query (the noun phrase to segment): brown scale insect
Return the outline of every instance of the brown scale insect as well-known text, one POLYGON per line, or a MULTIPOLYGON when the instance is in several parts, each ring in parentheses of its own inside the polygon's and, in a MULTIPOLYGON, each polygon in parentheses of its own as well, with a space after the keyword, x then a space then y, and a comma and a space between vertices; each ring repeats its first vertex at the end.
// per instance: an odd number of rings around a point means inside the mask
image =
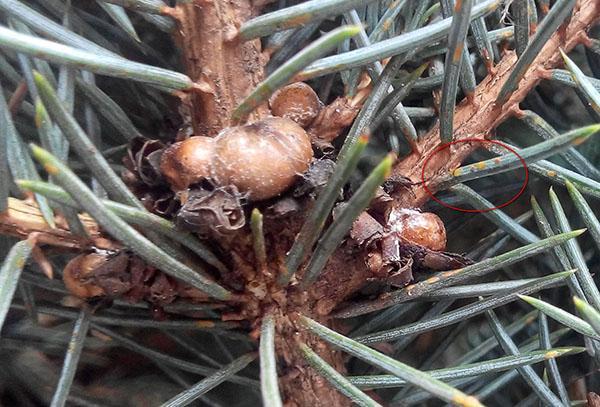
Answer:
POLYGON ((310 86, 303 82, 295 82, 276 91, 269 100, 269 104, 273 115, 291 119, 302 127, 307 128, 317 116, 322 108, 322 104, 314 90, 310 86))
POLYGON ((160 167, 161 173, 175 190, 183 190, 202 179, 210 177, 212 159, 215 153, 215 139, 209 137, 199 136, 195 136, 180 142, 175 143, 165 150, 161 156, 160 167))
POLYGON ((231 184, 251 200, 255 201, 268 199, 279 195, 291 186, 299 175, 307 170, 313 157, 313 153, 310 140, 304 129, 290 119, 279 117, 268 117, 257 122, 242 126, 226 128, 214 139, 203 137, 192 137, 184 141, 174 144, 163 152, 160 165, 161 171, 174 190, 181 190, 204 179, 209 179, 222 188, 231 184))
POLYGON ((63 282, 71 294, 84 299, 102 296, 106 294, 103 288, 98 285, 93 281, 95 268, 104 263, 107 258, 104 254, 94 253, 82 254, 70 260, 63 271, 63 282))
POLYGON ((419 245, 434 251, 443 251, 446 247, 446 233, 444 223, 436 214, 428 212, 422 212, 412 209, 401 208, 397 210, 392 211, 388 219, 388 224, 390 228, 390 232, 396 233, 401 237, 409 242, 419 245))
POLYGON ((385 221, 380 222, 366 212, 362 213, 353 225, 350 235, 354 242, 368 251, 366 262, 373 275, 375 280, 384 281, 393 286, 403 286, 412 281, 414 271, 429 271, 454 269, 472 263, 469 259, 456 254, 445 252, 446 244, 446 234, 443 222, 436 214, 407 208, 393 207, 386 211, 385 221))

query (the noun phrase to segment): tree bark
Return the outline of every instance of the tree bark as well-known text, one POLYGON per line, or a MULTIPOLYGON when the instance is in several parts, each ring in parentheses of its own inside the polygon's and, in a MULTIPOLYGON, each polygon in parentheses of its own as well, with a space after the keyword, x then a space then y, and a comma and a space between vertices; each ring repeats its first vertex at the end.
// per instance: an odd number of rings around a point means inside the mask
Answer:
MULTIPOLYGON (((177 19, 179 28, 176 37, 182 50, 187 73, 198 85, 186 102, 190 113, 195 136, 215 136, 221 130, 231 125, 231 114, 236 107, 264 77, 264 67, 268 59, 261 51, 261 40, 242 41, 237 37, 238 28, 256 12, 250 0, 194 0, 186 3, 182 2, 172 13, 177 19)), ((256 110, 250 118, 252 122, 267 113, 267 107, 263 106, 256 110)))

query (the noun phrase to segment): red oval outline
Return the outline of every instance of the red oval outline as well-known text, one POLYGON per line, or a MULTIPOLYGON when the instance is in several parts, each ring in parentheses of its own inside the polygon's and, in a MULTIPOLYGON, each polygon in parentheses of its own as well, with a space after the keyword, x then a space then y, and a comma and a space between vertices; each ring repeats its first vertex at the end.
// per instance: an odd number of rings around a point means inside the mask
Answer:
POLYGON ((467 138, 465 139, 457 140, 441 145, 432 152, 424 161, 421 173, 421 182, 427 194, 434 200, 443 206, 460 212, 469 213, 483 213, 488 212, 508 206, 520 197, 524 192, 528 184, 529 178, 529 171, 525 161, 514 149, 499 141, 495 140, 491 140, 471 138, 467 138), (516 156, 520 160, 525 172, 525 178, 522 186, 518 192, 508 201, 500 205, 485 209, 467 209, 454 206, 448 204, 436 197, 433 192, 429 189, 425 180, 425 171, 430 160, 436 155, 442 151, 449 148, 453 145, 466 142, 485 143, 489 143, 498 145, 516 156))

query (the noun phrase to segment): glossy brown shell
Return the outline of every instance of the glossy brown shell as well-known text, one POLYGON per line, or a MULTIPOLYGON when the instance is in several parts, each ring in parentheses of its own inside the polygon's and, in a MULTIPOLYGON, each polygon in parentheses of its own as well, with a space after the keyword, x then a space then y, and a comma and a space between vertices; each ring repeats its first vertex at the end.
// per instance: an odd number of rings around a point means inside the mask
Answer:
POLYGON ((306 128, 310 125, 318 114, 321 108, 321 103, 317 95, 311 87, 305 83, 301 82, 297 82, 286 86, 276 91, 271 97, 269 101, 272 113, 275 116, 287 118, 291 119, 302 127, 306 128))
POLYGON ((391 231, 398 233, 404 239, 411 242, 425 247, 431 250, 440 251, 446 249, 446 234, 445 227, 442 221, 435 213, 423 212, 411 209, 402 208, 395 209, 390 213, 387 224, 391 227, 391 231))
POLYGON ((289 119, 277 117, 269 117, 258 122, 247 125, 225 129, 215 139, 215 154, 212 165, 212 178, 220 185, 235 185, 240 192, 248 194, 250 200, 262 200, 274 197, 282 193, 293 184, 297 176, 305 172, 308 168, 313 156, 313 152, 309 137, 305 131, 297 124, 289 119))
POLYGON ((210 170, 211 164, 214 154, 215 146, 214 139, 208 137, 196 136, 173 144, 164 151, 161 157, 160 167, 162 175, 165 177, 174 190, 182 190, 186 188, 190 185, 210 176, 211 172, 210 170))
POLYGON ((106 260, 106 256, 94 253, 82 254, 74 258, 68 262, 63 272, 63 280, 66 287, 71 294, 83 299, 101 296, 105 295, 104 290, 93 282, 94 269, 106 260))

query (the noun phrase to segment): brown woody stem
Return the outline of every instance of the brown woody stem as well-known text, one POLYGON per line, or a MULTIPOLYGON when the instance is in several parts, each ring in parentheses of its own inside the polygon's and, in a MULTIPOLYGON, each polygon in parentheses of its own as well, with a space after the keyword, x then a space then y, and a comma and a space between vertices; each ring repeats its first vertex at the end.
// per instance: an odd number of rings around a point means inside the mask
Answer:
MULTIPOLYGON (((187 102, 191 117, 195 135, 214 136, 221 130, 232 125, 231 114, 238 105, 264 77, 264 68, 268 57, 262 54, 260 40, 242 41, 237 37, 238 29, 242 23, 251 17, 256 11, 250 0, 223 1, 219 0, 193 0, 186 3, 182 3, 171 13, 179 22, 178 37, 185 61, 187 73, 196 83, 196 87, 191 93, 187 102)), ((257 108, 250 120, 263 116, 267 110, 264 106, 257 108)))
MULTIPOLYGON (((214 136, 224 128, 234 125, 231 119, 232 113, 237 106, 264 78, 264 68, 268 59, 267 54, 262 54, 260 40, 242 42, 237 36, 238 28, 256 12, 255 5, 261 2, 246 0, 193 0, 177 7, 175 15, 179 23, 179 41, 182 48, 188 74, 198 85, 191 93, 187 102, 195 135, 214 136)), ((342 406, 351 404, 346 398, 334 391, 313 372, 307 372, 303 360, 291 339, 296 334, 290 323, 277 323, 278 355, 286 361, 280 380, 281 388, 286 405, 331 405, 342 406)), ((343 363, 340 355, 329 348, 322 348, 321 355, 327 360, 335 364, 339 369, 343 369, 343 363)), ((254 110, 248 121, 252 122, 268 114, 268 107, 263 105, 254 110)), ((241 242, 236 239, 231 250, 243 251, 241 242)), ((286 322, 287 318, 282 314, 281 319, 286 322)))

